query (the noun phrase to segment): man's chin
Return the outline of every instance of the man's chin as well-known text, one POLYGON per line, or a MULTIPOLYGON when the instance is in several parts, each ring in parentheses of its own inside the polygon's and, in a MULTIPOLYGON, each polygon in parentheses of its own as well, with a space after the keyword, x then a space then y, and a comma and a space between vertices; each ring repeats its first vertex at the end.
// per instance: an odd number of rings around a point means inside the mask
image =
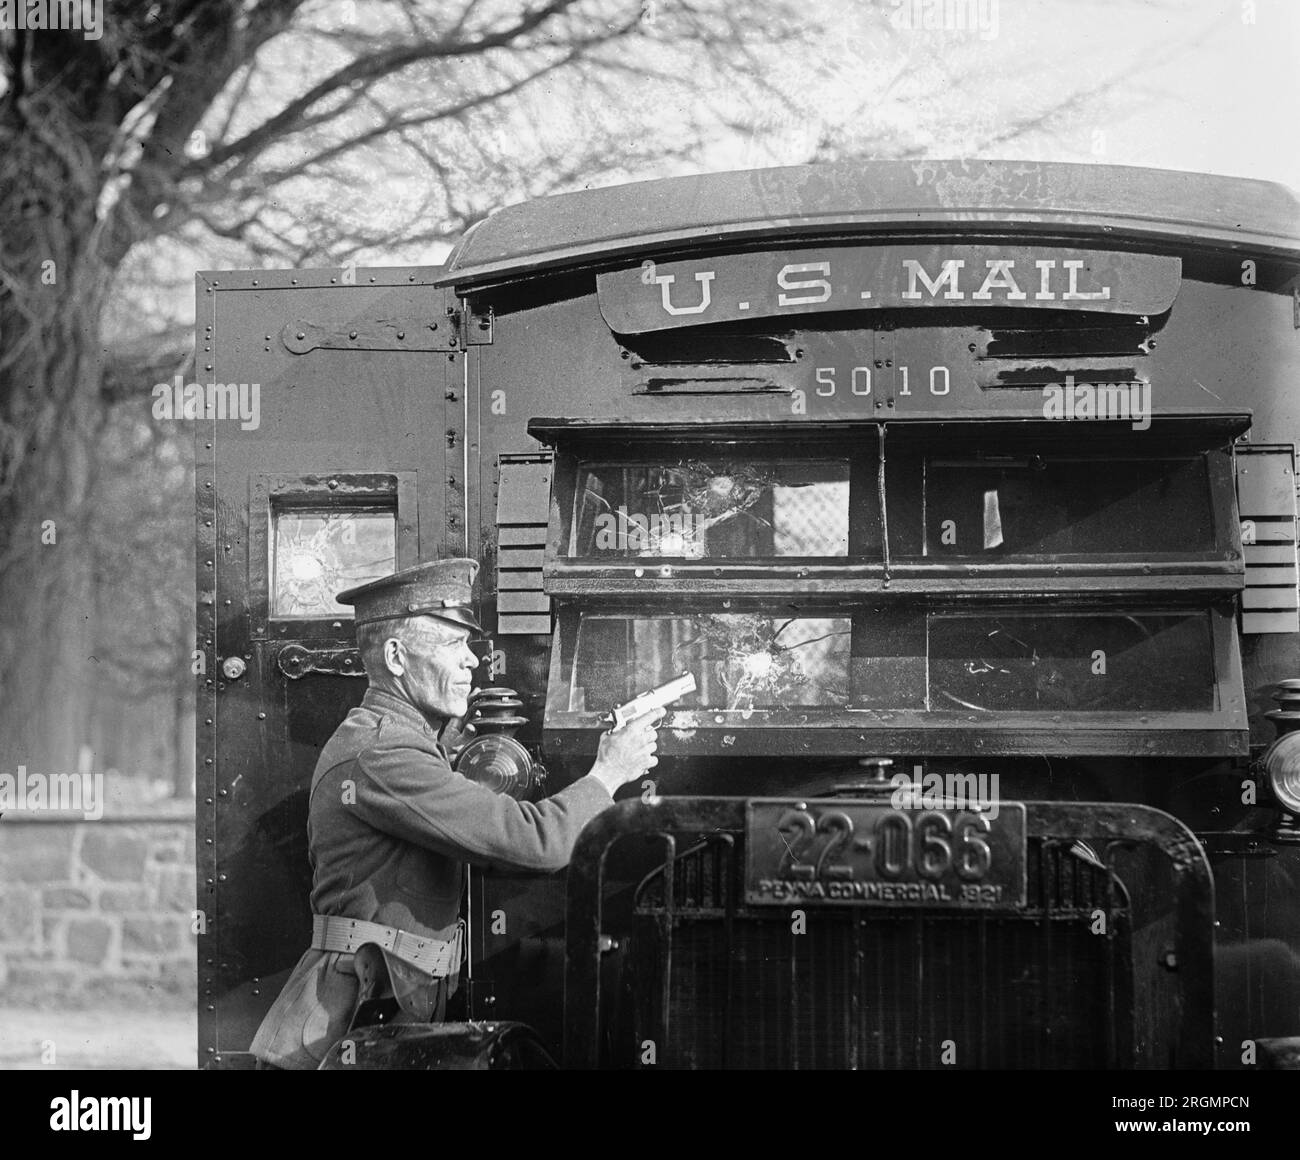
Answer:
POLYGON ((458 719, 464 717, 468 710, 468 697, 466 696, 452 700, 447 703, 447 712, 439 714, 445 716, 450 719, 458 719))

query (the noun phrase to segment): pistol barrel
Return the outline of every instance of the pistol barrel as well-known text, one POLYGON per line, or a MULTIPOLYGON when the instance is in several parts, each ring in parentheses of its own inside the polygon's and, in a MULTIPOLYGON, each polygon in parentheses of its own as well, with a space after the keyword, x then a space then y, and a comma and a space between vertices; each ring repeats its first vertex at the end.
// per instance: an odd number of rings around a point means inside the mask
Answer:
POLYGON ((641 694, 630 701, 614 708, 611 714, 614 729, 620 728, 628 722, 639 718, 666 706, 695 691, 697 686, 693 673, 685 672, 679 676, 655 688, 641 694))

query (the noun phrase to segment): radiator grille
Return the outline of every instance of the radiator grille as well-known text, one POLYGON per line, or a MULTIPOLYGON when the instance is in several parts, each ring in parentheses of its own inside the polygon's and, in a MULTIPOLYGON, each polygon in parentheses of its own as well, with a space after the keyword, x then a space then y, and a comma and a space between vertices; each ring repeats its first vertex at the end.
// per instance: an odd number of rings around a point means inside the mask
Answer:
POLYGON ((805 933, 794 933, 791 911, 740 906, 741 839, 726 833, 674 858, 644 880, 637 894, 630 939, 625 946, 620 1044, 611 1045, 624 1062, 636 1061, 645 1041, 654 1041, 656 1066, 686 1068, 1017 1068, 1127 1067, 1133 1065, 1131 937, 1122 889, 1113 883, 1108 898, 1107 873, 1055 844, 1031 839, 1028 848, 1028 908, 1016 915, 807 908, 805 933), (1094 933, 1098 909, 1105 915, 1105 934, 1094 933))

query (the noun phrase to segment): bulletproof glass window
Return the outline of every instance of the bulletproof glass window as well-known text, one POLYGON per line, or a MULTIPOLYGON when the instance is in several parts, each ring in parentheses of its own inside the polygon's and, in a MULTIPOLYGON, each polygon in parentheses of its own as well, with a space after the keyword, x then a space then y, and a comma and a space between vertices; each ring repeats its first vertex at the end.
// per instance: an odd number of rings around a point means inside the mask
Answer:
POLYGON ((1031 455, 978 459, 930 458, 925 465, 922 490, 924 509, 922 556, 979 560, 1007 556, 1098 556, 1113 554, 1152 556, 1171 553, 1212 552, 1216 543, 1205 457, 1174 459, 1085 459, 1031 455))
POLYGON ((1097 712, 1210 711, 1214 709, 1215 673, 1209 617, 1203 612, 1129 614, 1093 611, 1055 614, 940 614, 928 618, 927 705, 933 709, 965 709, 980 712, 1097 712))
POLYGON ((339 592, 391 573, 396 567, 396 510, 377 510, 369 508, 336 508, 325 510, 277 505, 273 510, 271 615, 278 618, 352 617, 353 609, 333 599, 339 592))
POLYGON ((702 707, 740 711, 847 705, 849 697, 849 668, 852 621, 846 616, 772 617, 758 613, 722 614, 680 616, 635 616, 583 615, 578 629, 575 656, 567 682, 569 712, 603 711, 686 670, 696 675, 697 693, 679 703, 680 708, 702 707))
POLYGON ((849 554, 850 482, 848 459, 783 459, 754 457, 751 448, 742 455, 715 454, 703 446, 696 454, 623 461, 579 462, 567 555, 580 558, 719 558, 844 557, 849 554))
POLYGON ((587 728, 612 707, 688 671, 698 690, 672 707, 669 727, 683 730, 687 750, 712 728, 731 737, 726 746, 785 745, 790 752, 857 753, 872 729, 923 747, 937 738, 955 751, 1062 752, 1086 743, 1110 752, 1178 752, 1192 744, 1239 752, 1245 710, 1231 597, 1243 584, 1230 455, 1215 430, 1117 436, 1089 446, 1061 427, 899 423, 776 440, 768 433, 671 443, 660 433, 598 441, 590 431, 557 450, 556 496, 543 581, 558 613, 546 718, 548 729, 587 728))
POLYGON ((753 711, 842 710, 995 713, 1064 713, 1214 712, 1217 680, 1211 617, 1201 610, 1119 611, 1084 609, 1045 612, 981 609, 924 608, 910 601, 854 612, 839 608, 782 618, 757 612, 658 615, 581 613, 565 660, 563 713, 600 713, 687 670, 696 677, 697 692, 674 707, 729 713, 728 727, 762 724, 753 711))

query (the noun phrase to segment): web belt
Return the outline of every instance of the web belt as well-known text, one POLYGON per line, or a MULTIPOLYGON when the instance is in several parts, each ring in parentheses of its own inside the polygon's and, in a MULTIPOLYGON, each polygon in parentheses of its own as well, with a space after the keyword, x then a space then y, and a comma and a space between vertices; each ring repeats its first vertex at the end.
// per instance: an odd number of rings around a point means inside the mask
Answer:
POLYGON ((445 977, 458 971, 461 966, 463 926, 458 925, 452 939, 447 941, 424 937, 381 924, 338 916, 313 915, 312 948, 322 951, 355 954, 363 945, 372 943, 434 977, 445 977))

